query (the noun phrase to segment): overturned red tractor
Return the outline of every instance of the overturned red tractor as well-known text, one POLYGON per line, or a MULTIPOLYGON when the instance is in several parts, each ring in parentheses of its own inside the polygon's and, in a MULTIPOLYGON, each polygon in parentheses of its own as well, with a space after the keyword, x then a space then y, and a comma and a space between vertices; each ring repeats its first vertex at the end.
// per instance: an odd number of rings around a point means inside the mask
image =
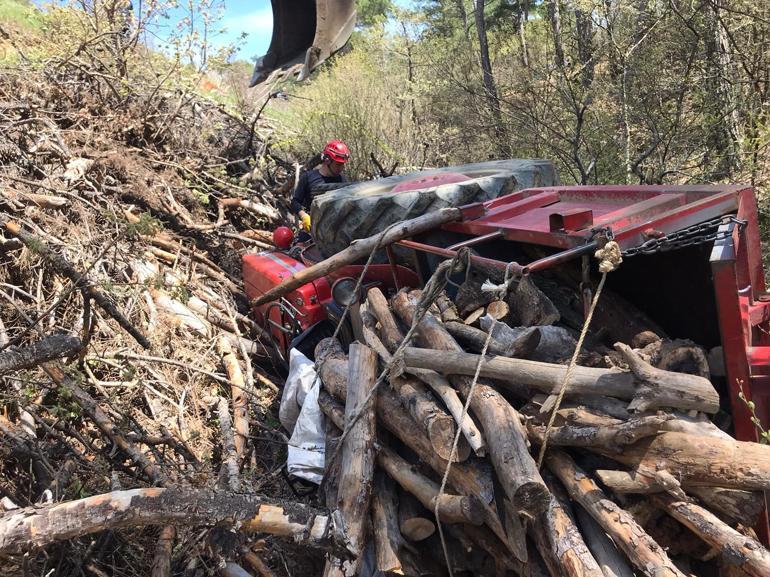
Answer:
MULTIPOLYGON (((557 306, 561 325, 579 331, 599 275, 592 253, 610 238, 622 248, 623 264, 609 276, 592 324, 591 337, 607 344, 630 342, 634 335, 649 328, 672 339, 688 339, 709 349, 713 381, 720 394, 723 413, 738 440, 757 441, 759 431, 751 418, 770 423, 770 299, 765 288, 755 194, 750 186, 558 186, 552 167, 545 161, 504 161, 510 164, 480 164, 351 186, 318 197, 312 207, 316 245, 249 255, 244 258, 244 281, 256 315, 284 350, 294 345, 311 357, 316 343, 333 332, 345 306, 357 301, 351 291, 363 269, 363 260, 345 261, 353 241, 390 229, 388 240, 363 279, 364 286, 378 286, 385 293, 407 287, 421 288, 440 260, 454 257, 462 247, 472 248, 471 264, 480 278, 501 278, 506 270, 531 279, 557 306), (417 230, 389 226, 432 211, 443 216, 434 224, 417 230), (329 269, 323 258, 332 256, 345 266, 329 269), (430 180, 450 173, 449 184, 430 180), (470 177, 457 183, 457 174, 470 177)), ((340 336, 343 343, 355 339, 355 325, 346 324, 340 336)), ((767 543, 766 521, 758 528, 767 543)))

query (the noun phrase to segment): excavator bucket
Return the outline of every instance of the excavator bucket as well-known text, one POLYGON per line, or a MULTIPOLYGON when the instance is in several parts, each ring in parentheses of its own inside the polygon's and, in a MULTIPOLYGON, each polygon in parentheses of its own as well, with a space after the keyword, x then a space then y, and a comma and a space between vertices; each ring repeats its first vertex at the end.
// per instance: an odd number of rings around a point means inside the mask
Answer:
POLYGON ((303 63, 302 69, 299 75, 299 80, 305 79, 314 69, 346 44, 351 35, 356 22, 355 0, 271 0, 273 15, 273 28, 270 46, 266 54, 257 60, 250 83, 252 87, 266 80, 274 70, 285 68, 296 64, 303 63))

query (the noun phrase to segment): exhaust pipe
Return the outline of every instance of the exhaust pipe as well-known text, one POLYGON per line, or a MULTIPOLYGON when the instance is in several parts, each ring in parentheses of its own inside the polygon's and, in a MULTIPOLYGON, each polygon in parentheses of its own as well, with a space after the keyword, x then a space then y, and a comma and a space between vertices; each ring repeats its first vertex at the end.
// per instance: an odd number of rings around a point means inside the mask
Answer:
POLYGON ((350 37, 356 22, 355 0, 271 0, 273 15, 273 27, 270 45, 266 54, 257 60, 250 83, 251 88, 266 80, 273 71, 304 63, 297 80, 305 80, 313 70, 346 44, 350 37))

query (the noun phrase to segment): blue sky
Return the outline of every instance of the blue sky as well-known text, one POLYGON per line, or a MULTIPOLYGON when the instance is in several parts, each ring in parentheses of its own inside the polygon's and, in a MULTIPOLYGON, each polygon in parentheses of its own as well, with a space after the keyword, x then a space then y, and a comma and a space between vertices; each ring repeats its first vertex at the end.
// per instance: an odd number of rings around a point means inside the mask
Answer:
POLYGON ((216 39, 215 43, 219 45, 234 43, 241 48, 238 54, 240 59, 249 60, 256 56, 262 55, 267 51, 270 41, 272 29, 272 12, 270 0, 225 0, 225 9, 224 18, 218 23, 222 28, 226 28, 227 32, 216 39), (238 41, 239 36, 243 32, 249 34, 244 41, 238 41))

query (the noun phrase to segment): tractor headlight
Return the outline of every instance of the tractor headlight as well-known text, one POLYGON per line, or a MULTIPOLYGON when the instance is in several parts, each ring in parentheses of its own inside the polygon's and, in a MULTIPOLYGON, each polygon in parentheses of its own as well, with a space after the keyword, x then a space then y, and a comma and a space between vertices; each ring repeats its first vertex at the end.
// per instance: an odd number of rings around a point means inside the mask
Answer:
POLYGON ((334 282, 331 289, 333 300, 339 305, 344 307, 352 305, 356 303, 360 300, 360 295, 357 294, 355 290, 357 284, 356 280, 350 277, 343 277, 334 282))

